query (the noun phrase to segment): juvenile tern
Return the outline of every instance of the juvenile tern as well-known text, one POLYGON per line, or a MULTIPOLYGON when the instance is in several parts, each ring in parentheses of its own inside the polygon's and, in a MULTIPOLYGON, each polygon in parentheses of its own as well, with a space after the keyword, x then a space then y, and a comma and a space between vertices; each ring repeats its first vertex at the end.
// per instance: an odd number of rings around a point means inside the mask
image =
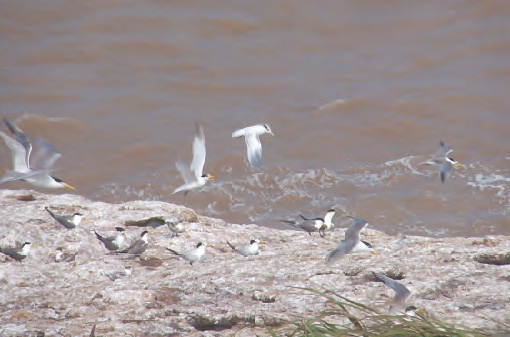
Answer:
POLYGON ((260 135, 267 133, 274 136, 274 134, 271 130, 268 124, 260 124, 256 125, 237 130, 232 133, 232 138, 237 138, 245 135, 245 139, 247 150, 247 155, 249 163, 253 167, 260 167, 261 163, 262 155, 262 146, 260 140, 260 135))
POLYGON ((73 229, 80 225, 81 222, 84 217, 83 214, 79 213, 74 213, 74 214, 70 216, 60 215, 54 213, 47 207, 45 207, 46 210, 50 215, 52 217, 59 223, 68 229, 73 229))
POLYGON ((354 221, 352 225, 346 230, 345 234, 345 238, 331 251, 326 255, 326 261, 330 263, 342 258, 345 254, 369 250, 372 254, 376 255, 375 251, 370 248, 364 243, 360 239, 360 232, 369 224, 366 220, 358 218, 351 217, 354 221))
POLYGON ((123 248, 125 244, 126 240, 126 233, 124 228, 120 227, 115 227, 117 234, 112 236, 106 237, 99 235, 95 229, 94 232, 98 240, 100 240, 109 251, 115 251, 123 248))
MULTIPOLYGON (((411 291, 401 283, 394 280, 387 276, 383 274, 373 272, 373 274, 376 278, 384 283, 388 287, 394 290, 395 294, 391 301, 392 305, 390 305, 389 310, 390 315, 394 306, 403 309, 407 312, 405 305, 406 300, 410 297, 411 291)), ((415 309, 415 307, 410 307, 410 309, 415 309)))
POLYGON ((196 134, 193 143, 193 158, 191 164, 188 166, 181 161, 177 161, 175 165, 178 171, 179 171, 185 182, 184 184, 174 190, 172 194, 182 191, 184 191, 185 196, 190 190, 204 186, 206 182, 214 180, 214 176, 207 174, 203 174, 203 169, 206 157, 205 136, 202 125, 196 124, 196 134))
POLYGON ((131 254, 138 257, 147 249, 148 245, 148 231, 143 231, 141 234, 141 238, 131 243, 131 244, 127 249, 120 251, 116 252, 119 253, 124 253, 131 254))
POLYGON ((22 246, 18 247, 8 247, 0 248, 0 252, 10 257, 19 262, 26 258, 30 250, 31 244, 30 242, 26 241, 22 246))
POLYGON ((62 156, 52 145, 40 139, 36 140, 38 146, 38 150, 33 161, 34 163, 34 168, 31 167, 30 160, 32 149, 32 144, 26 135, 16 125, 4 118, 4 122, 13 134, 14 138, 10 137, 5 132, 0 131, 0 135, 12 153, 13 170, 7 172, 4 176, 0 178, 0 184, 7 182, 21 180, 38 187, 49 188, 63 188, 76 189, 72 186, 59 179, 48 174, 53 170, 54 163, 62 156))
POLYGON ((250 239, 250 244, 241 246, 235 246, 230 243, 227 240, 227 243, 233 250, 246 257, 259 254, 259 244, 263 244, 266 242, 255 239, 250 239))
POLYGON ((463 165, 452 158, 448 156, 453 150, 453 148, 447 145, 441 140, 439 149, 436 153, 433 158, 427 161, 423 162, 423 164, 430 164, 438 166, 441 182, 443 183, 445 182, 447 173, 455 166, 461 166, 463 165))
POLYGON ((58 263, 63 262, 70 262, 75 261, 76 255, 78 254, 74 253, 73 254, 64 252, 62 247, 58 247, 56 250, 54 261, 58 263))
POLYGON ((180 252, 177 251, 169 248, 166 248, 167 250, 176 255, 179 256, 187 261, 192 265, 193 265, 193 263, 201 260, 206 251, 206 247, 212 247, 212 246, 201 242, 197 244, 196 248, 191 250, 180 252))

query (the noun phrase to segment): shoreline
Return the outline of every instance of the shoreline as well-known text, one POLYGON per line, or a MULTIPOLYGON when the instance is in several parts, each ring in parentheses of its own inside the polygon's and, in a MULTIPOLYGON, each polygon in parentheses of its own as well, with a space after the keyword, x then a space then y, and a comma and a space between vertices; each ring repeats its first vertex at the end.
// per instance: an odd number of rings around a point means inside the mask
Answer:
MULTIPOLYGON (((372 277, 372 271, 394 275, 414 293, 408 302, 449 323, 475 328, 498 328, 483 316, 503 321, 510 321, 510 295, 507 290, 510 282, 510 265, 496 265, 477 262, 476 257, 510 253, 509 236, 488 236, 480 238, 431 238, 405 235, 396 237, 368 228, 360 236, 372 244, 379 256, 361 253, 348 255, 332 265, 324 263, 324 255, 343 238, 343 227, 327 233, 326 238, 297 231, 275 229, 252 224, 229 224, 222 220, 198 215, 189 208, 159 201, 137 201, 115 204, 89 200, 78 195, 65 194, 53 195, 26 190, 0 190, 2 228, 5 234, 0 241, 1 247, 28 240, 35 244, 29 255, 21 264, 1 256, 0 265, 1 306, 6 308, 0 315, 0 320, 8 323, 0 329, 2 336, 36 335, 37 331, 44 331, 46 336, 69 334, 75 336, 88 336, 93 324, 97 323, 96 334, 103 336, 126 334, 150 336, 175 335, 197 336, 232 335, 241 336, 268 335, 264 325, 277 329, 288 320, 312 316, 324 309, 326 304, 323 298, 296 288, 308 288, 333 291, 353 300, 384 310, 394 293, 372 277), (114 233, 114 227, 152 218, 161 217, 170 222, 183 223, 185 231, 173 237, 167 226, 149 227, 149 247, 140 259, 127 259, 123 256, 110 254, 94 236, 93 229, 103 234, 114 233), (166 252, 166 248, 190 249, 200 240, 211 245, 202 261, 192 265, 166 252), (66 230, 47 215, 45 205, 60 214, 83 213, 87 219, 76 229, 66 230), (232 251, 225 241, 238 245, 247 244, 252 236, 265 241, 259 255, 247 258, 232 251), (74 262, 56 263, 52 259, 58 246, 77 255, 74 262), (107 274, 131 265, 132 275, 112 281, 107 274)), ((130 225, 126 231, 131 238, 137 238, 145 228, 130 225)))

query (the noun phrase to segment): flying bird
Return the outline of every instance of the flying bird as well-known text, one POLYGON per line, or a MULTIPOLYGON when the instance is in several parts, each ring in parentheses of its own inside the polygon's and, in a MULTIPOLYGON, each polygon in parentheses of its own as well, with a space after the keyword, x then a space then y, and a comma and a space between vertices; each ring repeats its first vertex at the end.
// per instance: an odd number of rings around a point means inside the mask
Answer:
POLYGON ((261 166, 262 152, 262 146, 260 140, 260 135, 267 133, 274 136, 274 134, 271 130, 268 124, 259 124, 256 125, 237 130, 232 133, 232 138, 237 138, 243 136, 245 137, 245 139, 247 150, 247 154, 248 160, 251 166, 257 168, 261 166))
POLYGON ((206 251, 206 247, 212 247, 212 246, 201 242, 196 245, 196 248, 191 250, 179 252, 175 250, 169 248, 165 248, 173 254, 178 256, 189 262, 192 266, 194 262, 200 261, 203 256, 204 256, 206 251))
POLYGON ((360 240, 360 232, 369 224, 366 220, 358 218, 351 217, 354 221, 352 225, 346 230, 345 234, 345 238, 331 251, 326 255, 326 261, 330 263, 340 259, 347 254, 356 252, 369 250, 372 254, 376 255, 375 251, 373 250, 366 244, 360 240))
POLYGON ((452 158, 448 156, 453 150, 453 148, 447 145, 441 140, 440 143, 440 147, 432 159, 424 162, 421 164, 429 164, 437 166, 439 170, 440 179, 443 184, 445 182, 447 173, 455 166, 462 166, 462 164, 452 158))
POLYGON ((183 191, 185 195, 191 190, 204 186, 206 182, 214 180, 214 176, 207 174, 203 174, 203 168, 205 164, 206 155, 205 138, 203 127, 196 123, 196 132, 193 144, 193 158, 191 164, 188 166, 181 161, 177 161, 175 165, 184 180, 184 184, 180 186, 173 191, 173 194, 183 191))
POLYGON ((7 182, 21 180, 38 187, 49 188, 64 188, 75 189, 74 187, 66 183, 60 179, 50 175, 54 165, 57 160, 61 155, 54 146, 41 139, 37 139, 38 150, 33 159, 34 166, 32 169, 31 162, 32 144, 26 134, 14 124, 8 120, 4 118, 5 123, 12 133, 14 138, 1 131, 0 134, 8 148, 11 150, 12 156, 13 170, 8 172, 0 178, 0 184, 7 182))
POLYGON ((231 244, 231 243, 227 241, 227 243, 233 250, 246 257, 259 254, 259 244, 263 244, 266 242, 256 239, 250 239, 250 244, 241 246, 235 246, 231 244))
POLYGON ((392 305, 390 305, 389 310, 390 314, 394 306, 400 308, 405 309, 405 311, 416 309, 414 306, 407 308, 405 307, 405 303, 411 295, 411 291, 405 286, 401 283, 383 274, 373 272, 373 274, 376 278, 384 283, 388 287, 392 289, 395 293, 393 298, 391 301, 392 305))
POLYGON ((26 241, 24 244, 19 247, 8 247, 0 248, 0 252, 10 257, 19 262, 26 258, 30 250, 31 244, 30 242, 26 241))
POLYGON ((84 215, 80 213, 74 213, 74 214, 70 216, 60 215, 54 213, 47 207, 45 207, 46 210, 50 215, 52 217, 59 223, 68 229, 73 229, 80 225, 80 224, 83 218, 84 220, 84 215))
POLYGON ((94 232, 95 234, 97 239, 100 240, 109 251, 116 251, 123 248, 125 244, 126 240, 126 233, 124 228, 120 227, 115 227, 116 231, 117 231, 116 235, 111 236, 107 237, 101 236, 95 229, 94 232))

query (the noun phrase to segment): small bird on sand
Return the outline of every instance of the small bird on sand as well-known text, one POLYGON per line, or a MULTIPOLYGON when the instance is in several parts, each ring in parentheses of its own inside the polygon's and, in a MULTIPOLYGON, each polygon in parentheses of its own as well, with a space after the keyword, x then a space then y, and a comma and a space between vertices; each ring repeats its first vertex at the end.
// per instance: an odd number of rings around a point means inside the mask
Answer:
POLYGON ((139 257, 148 247, 148 231, 143 231, 141 234, 141 238, 131 243, 131 245, 126 249, 121 251, 117 251, 117 253, 124 253, 134 255, 139 257))
POLYGON ((111 236, 107 237, 101 236, 95 229, 94 232, 98 240, 100 240, 109 251, 116 251, 120 249, 125 248, 124 247, 126 240, 126 232, 124 228, 120 227, 115 227, 116 231, 117 231, 116 235, 111 236))
POLYGON ((84 215, 80 213, 74 213, 74 214, 70 216, 60 215, 54 213, 47 207, 45 207, 46 211, 59 223, 68 229, 73 229, 80 225, 80 224, 83 218, 84 220, 84 215))
POLYGON ((192 266, 194 262, 200 261, 203 256, 204 256, 206 251, 206 247, 212 247, 212 246, 201 242, 196 245, 196 248, 191 250, 179 252, 175 250, 169 248, 165 248, 173 254, 179 256, 190 263, 192 266))
POLYGON ((232 137, 236 138, 244 136, 246 144, 247 150, 247 154, 248 160, 251 166, 256 168, 261 166, 262 154, 262 146, 260 140, 260 135, 267 133, 274 136, 274 134, 271 130, 268 124, 260 124, 256 125, 237 130, 232 133, 232 137))
POLYGON ((250 244, 241 246, 235 246, 231 244, 231 243, 227 241, 227 243, 233 250, 246 257, 259 254, 259 244, 264 244, 265 242, 258 239, 250 239, 250 244))
POLYGON ((31 242, 27 241, 20 246, 18 247, 8 247, 0 248, 0 252, 10 257, 19 262, 20 262, 26 258, 30 250, 31 246, 31 242))

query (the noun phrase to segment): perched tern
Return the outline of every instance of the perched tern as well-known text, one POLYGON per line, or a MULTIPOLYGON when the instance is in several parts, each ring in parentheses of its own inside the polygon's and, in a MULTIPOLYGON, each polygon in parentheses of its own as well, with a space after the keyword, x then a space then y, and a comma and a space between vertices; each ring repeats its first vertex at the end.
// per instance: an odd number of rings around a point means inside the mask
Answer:
POLYGON ((230 243, 227 240, 227 243, 233 250, 246 257, 259 254, 259 244, 263 244, 266 242, 255 239, 250 239, 250 244, 241 246, 235 246, 230 243))
POLYGON ((120 251, 116 252, 119 253, 124 253, 131 254, 135 256, 139 256, 147 249, 148 245, 148 231, 143 231, 141 234, 141 238, 131 243, 131 244, 127 249, 120 251))
POLYGON ((63 188, 76 189, 72 186, 59 179, 48 174, 53 170, 54 163, 62 156, 52 145, 40 139, 36 140, 38 147, 38 151, 33 159, 35 169, 31 167, 30 163, 32 148, 32 144, 28 138, 16 125, 4 118, 4 122, 13 134, 14 138, 12 138, 5 133, 0 131, 0 135, 12 153, 13 170, 7 172, 4 176, 0 178, 0 184, 11 181, 22 180, 38 187, 49 188, 63 188))
POLYGON ((245 135, 245 139, 247 150, 247 155, 249 163, 253 167, 260 167, 261 163, 262 155, 262 146, 260 140, 260 135, 267 133, 274 136, 274 134, 271 130, 268 124, 260 124, 256 125, 237 130, 232 133, 232 138, 237 138, 245 135))
POLYGON ((76 255, 78 254, 74 253, 73 254, 64 252, 62 247, 58 247, 56 250, 54 261, 58 263, 63 262, 70 262, 75 261, 76 255))
POLYGON ((30 250, 31 244, 30 242, 26 241, 22 246, 18 247, 8 247, 0 248, 0 252, 10 257, 19 262, 26 258, 30 250))
POLYGON ((409 310, 417 309, 412 306, 408 308, 405 307, 405 302, 411 296, 411 291, 401 283, 394 280, 387 276, 383 274, 373 272, 373 274, 376 278, 384 283, 388 287, 394 290, 395 294, 391 301, 392 305, 390 305, 389 310, 390 315, 394 306, 404 310, 406 313, 409 310))
POLYGON ((421 164, 430 164, 438 166, 441 182, 443 183, 445 182, 447 173, 455 166, 461 166, 463 165, 452 158, 448 156, 453 150, 453 148, 447 145, 441 140, 440 143, 440 147, 432 159, 424 162, 421 164))
POLYGON ((360 232, 369 224, 366 220, 358 218, 351 217, 354 221, 352 225, 346 230, 344 240, 339 244, 331 251, 326 255, 326 261, 329 263, 333 262, 341 258, 348 253, 352 253, 369 250, 372 254, 376 255, 375 251, 373 250, 360 240, 360 232))
POLYGON ((59 223, 68 229, 73 229, 80 225, 81 222, 84 217, 83 214, 79 213, 74 213, 73 215, 69 216, 59 215, 54 213, 47 207, 45 207, 46 211, 59 223))
POLYGON ((192 266, 194 262, 200 261, 204 254, 205 254, 206 248, 207 247, 212 247, 212 246, 201 242, 197 244, 196 248, 191 250, 180 252, 177 251, 169 248, 166 248, 167 250, 176 255, 179 256, 189 262, 192 266))
POLYGON ((214 176, 207 174, 203 174, 203 169, 206 157, 205 136, 203 128, 198 124, 196 124, 196 133, 193 144, 193 158, 191 163, 189 166, 178 160, 175 165, 178 171, 179 171, 185 182, 184 184, 174 190, 172 194, 182 191, 184 191, 185 196, 190 190, 204 186, 206 182, 214 180, 214 176))
MULTIPOLYGON (((318 227, 318 230, 320 234, 320 236, 324 237, 325 235, 325 231, 327 230, 331 230, 334 226, 333 222, 332 224, 332 219, 336 212, 334 209, 329 209, 324 217, 325 218, 319 218, 311 219, 307 218, 300 214, 298 215, 305 221, 303 225, 310 227, 311 221, 314 221, 314 227, 318 227)), ((309 228, 309 230, 312 230, 312 228, 309 228)))
POLYGON ((124 228, 120 227, 115 227, 117 234, 112 236, 106 237, 99 235, 95 229, 94 232, 98 240, 100 240, 109 251, 116 251, 120 249, 125 248, 124 247, 126 240, 126 233, 124 228))
POLYGON ((326 229, 326 224, 325 226, 323 218, 308 219, 303 216, 300 214, 298 215, 302 218, 303 222, 298 222, 290 220, 279 220, 281 221, 290 224, 299 229, 306 232, 311 236, 313 232, 315 232, 319 231, 320 235, 323 236, 322 231, 326 229))

